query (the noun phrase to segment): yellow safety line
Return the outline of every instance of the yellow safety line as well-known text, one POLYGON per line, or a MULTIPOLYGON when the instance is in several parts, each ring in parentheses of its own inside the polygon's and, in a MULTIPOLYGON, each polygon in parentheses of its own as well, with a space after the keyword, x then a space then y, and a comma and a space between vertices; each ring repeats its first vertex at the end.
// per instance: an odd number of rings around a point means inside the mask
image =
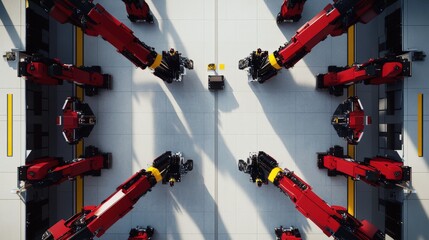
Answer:
POLYGON ((421 93, 418 94, 418 98, 417 109, 418 109, 417 116, 417 137, 418 153, 418 157, 423 157, 423 94, 421 93))
MULTIPOLYGON (((75 54, 76 60, 75 62, 76 66, 82 66, 84 58, 83 56, 84 50, 83 44, 84 34, 81 28, 75 27, 75 54)), ((75 186, 75 213, 80 212, 84 205, 84 181, 83 177, 76 177, 75 186)), ((75 156, 78 157, 84 154, 84 144, 83 140, 78 142, 75 148, 75 156)), ((78 85, 75 85, 75 95, 78 99, 83 100, 84 96, 84 91, 82 87, 78 85)))
POLYGON ((13 94, 7 94, 7 157, 12 157, 13 155, 13 94))
MULTIPOLYGON (((347 64, 350 66, 355 63, 355 27, 354 25, 350 27, 349 28, 347 32, 347 64)), ((347 177, 347 210, 350 215, 354 216, 355 214, 355 182, 351 177, 347 177)), ((354 159, 355 159, 355 146, 353 145, 348 144, 347 151, 348 156, 349 156, 354 159)), ((356 95, 355 94, 356 89, 355 89, 354 85, 352 85, 348 87, 348 97, 356 95)))

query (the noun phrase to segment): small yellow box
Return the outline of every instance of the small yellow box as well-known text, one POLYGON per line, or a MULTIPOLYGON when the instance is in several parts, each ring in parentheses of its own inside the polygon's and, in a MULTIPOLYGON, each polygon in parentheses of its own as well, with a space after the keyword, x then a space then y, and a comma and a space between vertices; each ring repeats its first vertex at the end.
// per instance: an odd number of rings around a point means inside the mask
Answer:
POLYGON ((214 70, 212 71, 216 70, 216 64, 212 63, 210 63, 209 65, 208 63, 207 70, 214 70))

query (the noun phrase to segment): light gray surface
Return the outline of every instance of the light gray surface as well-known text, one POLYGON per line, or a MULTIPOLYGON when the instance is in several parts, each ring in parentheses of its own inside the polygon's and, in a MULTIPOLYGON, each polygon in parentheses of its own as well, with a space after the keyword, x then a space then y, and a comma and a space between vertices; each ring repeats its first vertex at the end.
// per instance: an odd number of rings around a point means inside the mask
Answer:
POLYGON ((25 206, 16 194, 11 194, 11 189, 17 189, 16 168, 25 163, 25 85, 22 79, 17 77, 17 65, 18 61, 8 62, 4 60, 2 56, 8 51, 12 49, 17 49, 21 50, 25 49, 25 14, 24 7, 25 1, 8 0, 0 2, 0 71, 1 75, 0 82, 0 132, 2 136, 0 139, 0 180, 1 184, 0 189, 0 226, 0 232, 4 233, 8 233, 8 237, 12 239, 25 239, 25 206), (7 94, 13 94, 13 157, 7 157, 7 94))
MULTIPOLYGON (((428 125, 429 103, 429 86, 427 81, 428 71, 428 64, 427 59, 423 62, 413 62, 413 76, 405 80, 404 103, 404 163, 412 167, 412 187, 415 189, 416 193, 409 195, 404 202, 404 239, 429 239, 429 231, 427 227, 429 224, 429 191, 427 187, 427 182, 429 178, 429 146, 426 141, 429 135, 428 125), (418 93, 423 93, 424 102, 423 117, 424 121, 423 126, 423 157, 417 157, 417 97, 418 93)), ((426 39, 429 27, 429 18, 427 18, 427 9, 429 9, 429 2, 425 1, 404 1, 404 13, 403 42, 404 50, 413 49, 423 50, 428 55, 429 49, 426 39)))
POLYGON ((274 239, 273 227, 295 225, 307 239, 326 239, 322 231, 298 213, 291 202, 271 184, 259 189, 249 181, 248 176, 238 171, 237 160, 248 156, 249 152, 263 150, 275 157, 281 166, 293 170, 314 187, 314 191, 331 204, 346 206, 345 178, 330 178, 316 167, 316 152, 325 151, 334 144, 344 145, 344 141, 338 138, 329 122, 334 110, 343 99, 329 96, 327 92, 315 92, 315 74, 326 71, 328 64, 346 65, 346 36, 326 39, 291 70, 282 70, 278 76, 263 85, 247 83, 246 73, 237 69, 238 60, 245 57, 258 47, 271 51, 275 50, 294 34, 299 27, 322 9, 327 1, 307 1, 301 23, 277 26, 274 20, 283 1, 239 1, 213 0, 207 1, 188 0, 179 2, 147 1, 155 17, 155 25, 129 23, 122 1, 99 1, 106 9, 132 29, 139 38, 159 52, 174 47, 184 55, 194 60, 195 66, 181 83, 166 84, 146 70, 137 69, 103 40, 99 38, 85 37, 85 65, 102 65, 103 71, 113 75, 113 91, 101 91, 99 96, 86 99, 97 115, 98 123, 86 144, 96 144, 101 150, 113 152, 113 168, 103 172, 100 178, 85 178, 85 205, 99 203, 114 191, 117 186, 139 169, 148 167, 155 157, 167 150, 182 151, 186 158, 194 159, 194 170, 173 188, 159 185, 140 200, 132 211, 117 223, 104 235, 102 239, 125 239, 130 229, 138 224, 155 226, 157 239, 274 239), (225 64, 225 70, 217 70, 226 77, 226 89, 217 93, 207 91, 207 63, 225 64))

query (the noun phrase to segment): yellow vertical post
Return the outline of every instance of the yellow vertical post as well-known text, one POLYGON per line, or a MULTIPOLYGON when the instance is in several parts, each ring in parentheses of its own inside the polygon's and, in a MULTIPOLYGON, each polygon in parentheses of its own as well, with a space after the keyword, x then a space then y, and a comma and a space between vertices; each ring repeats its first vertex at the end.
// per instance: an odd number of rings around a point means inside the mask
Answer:
POLYGON ((417 141, 418 157, 423 157, 423 95, 424 94, 420 93, 418 95, 417 111, 418 109, 417 116, 417 141))
POLYGON ((13 155, 13 94, 7 94, 7 157, 12 157, 13 155))
MULTIPOLYGON (((354 25, 350 27, 349 28, 347 34, 347 64, 350 66, 355 63, 355 25, 354 25)), ((350 215, 354 216, 355 214, 355 183, 351 177, 347 177, 347 210, 350 215)), ((355 146, 353 145, 348 144, 347 151, 348 156, 355 158, 355 146)), ((355 94, 356 89, 355 89, 354 85, 352 85, 348 87, 348 96, 354 96, 355 94)))
MULTIPOLYGON (((84 56, 83 58, 84 51, 83 44, 84 34, 81 28, 75 27, 75 62, 76 66, 83 66, 84 56)), ((83 177, 76 177, 75 186, 75 213, 80 212, 83 207, 84 203, 84 181, 83 177)), ((78 142, 75 148, 75 156, 78 157, 84 154, 84 144, 83 140, 78 142)), ((78 85, 75 85, 75 95, 78 99, 83 100, 84 96, 84 92, 82 87, 78 85)))

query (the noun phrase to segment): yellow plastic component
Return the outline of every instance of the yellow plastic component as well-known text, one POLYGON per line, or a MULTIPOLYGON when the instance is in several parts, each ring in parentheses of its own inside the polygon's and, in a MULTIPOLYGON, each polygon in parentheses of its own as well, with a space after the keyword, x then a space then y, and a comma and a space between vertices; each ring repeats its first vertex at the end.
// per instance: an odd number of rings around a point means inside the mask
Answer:
POLYGON ((268 180, 272 182, 274 182, 275 178, 277 177, 278 173, 284 171, 281 168, 277 167, 273 169, 272 169, 268 177, 268 180))
POLYGON ((149 167, 147 170, 148 172, 152 172, 152 174, 155 178, 157 182, 158 182, 162 180, 162 178, 161 174, 157 168, 153 167, 149 167))
MULTIPOLYGON (((352 66, 355 62, 355 25, 348 27, 347 36, 347 65, 352 66)), ((355 181, 351 177, 347 177, 347 210, 350 215, 354 216, 355 214, 355 186, 355 181)), ((355 159, 355 154, 356 152, 355 145, 348 144, 347 149, 347 155, 354 159, 355 159)), ((354 85, 350 85, 347 90, 348 97, 355 96, 356 89, 354 85)))
POLYGON ((212 63, 210 63, 209 65, 208 63, 207 70, 216 70, 216 64, 212 63))
POLYGON ((282 68, 278 63, 273 53, 269 55, 269 61, 270 63, 275 69, 280 70, 282 68))
POLYGON ((419 92, 418 96, 417 111, 418 109, 417 118, 417 143, 418 157, 423 157, 423 94, 419 92))
POLYGON ((224 70, 225 68, 225 64, 219 64, 219 68, 220 70, 224 70))
POLYGON ((152 69, 152 70, 158 67, 161 63, 162 59, 162 55, 158 54, 157 55, 154 61, 151 66, 148 67, 152 69))
POLYGON ((13 94, 7 94, 7 157, 12 157, 13 155, 13 94))
POLYGON ((255 182, 258 187, 262 185, 262 180, 259 178, 257 178, 255 182))
MULTIPOLYGON (((76 58, 75 61, 75 65, 80 66, 84 65, 84 34, 82 29, 78 27, 75 27, 75 54, 76 58)), ((75 200, 74 204, 75 204, 74 212, 76 213, 80 212, 84 205, 84 180, 83 176, 78 176, 74 182, 75 200)), ((84 151, 84 141, 81 139, 75 147, 75 156, 79 156, 83 155, 84 151)), ((84 91, 82 86, 75 85, 75 97, 82 101, 84 100, 84 91)))

